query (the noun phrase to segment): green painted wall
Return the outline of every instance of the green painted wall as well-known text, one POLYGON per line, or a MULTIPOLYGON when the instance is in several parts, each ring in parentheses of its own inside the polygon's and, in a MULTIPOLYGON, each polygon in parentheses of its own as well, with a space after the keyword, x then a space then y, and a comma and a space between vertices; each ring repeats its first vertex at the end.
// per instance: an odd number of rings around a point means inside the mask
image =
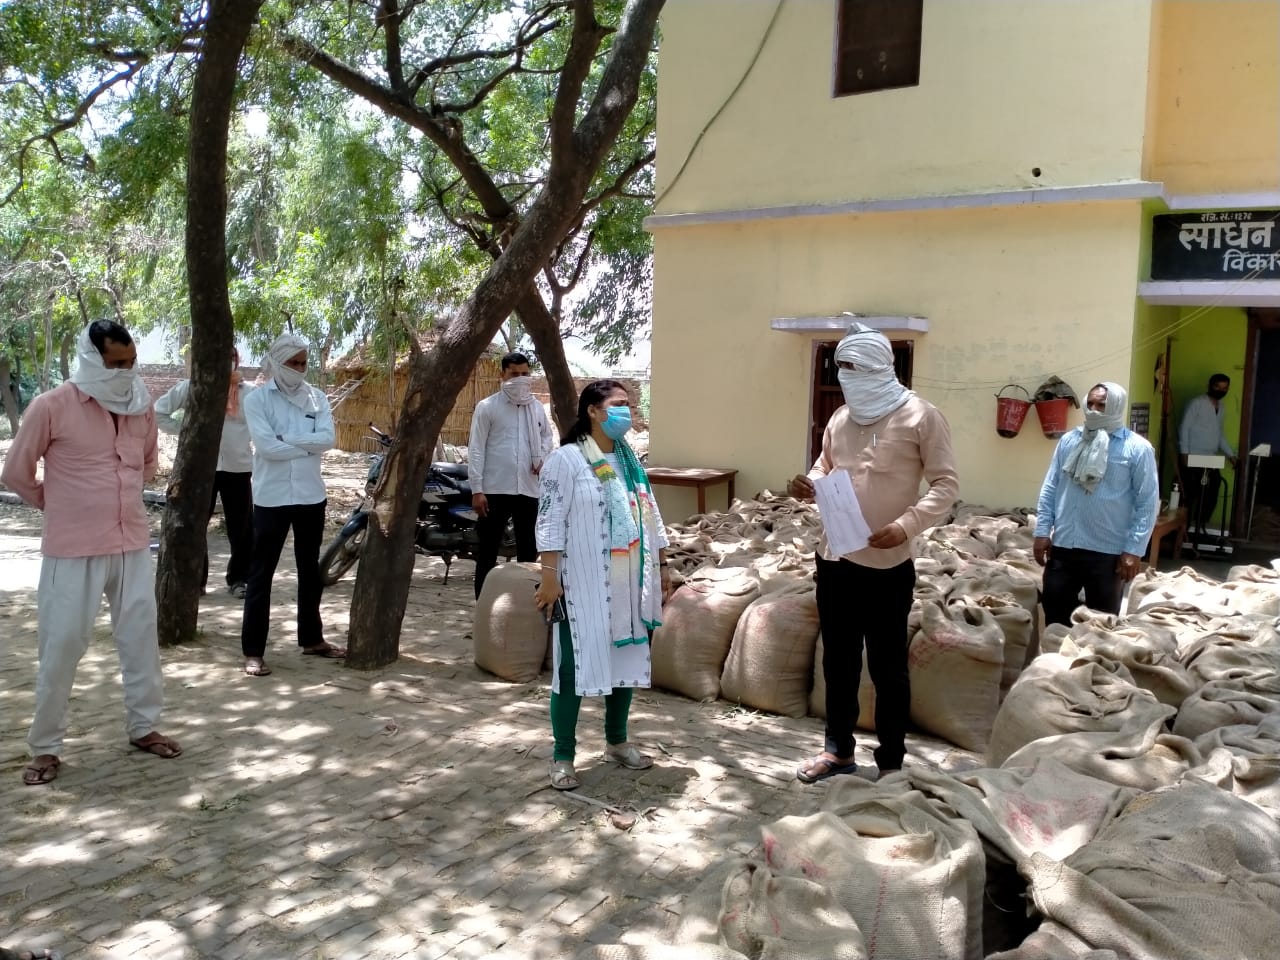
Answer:
MULTIPOLYGON (((1231 379, 1231 389, 1225 400, 1224 430, 1228 441, 1238 449, 1241 423, 1241 402, 1248 324, 1244 309, 1219 307, 1183 307, 1178 310, 1178 328, 1174 333, 1171 367, 1175 416, 1170 429, 1176 430, 1187 402, 1206 390, 1208 377, 1215 373, 1226 373, 1231 379)), ((1234 486, 1234 476, 1229 465, 1223 473, 1234 486)))
MULTIPOLYGON (((1154 374, 1157 358, 1163 357, 1167 338, 1177 325, 1179 318, 1179 308, 1174 306, 1153 306, 1138 300, 1135 312, 1132 364, 1129 383, 1130 403, 1151 403, 1150 441, 1159 453, 1162 441, 1160 399, 1154 386, 1154 374)), ((1167 492, 1172 483, 1175 449, 1170 445, 1166 450, 1166 466, 1163 486, 1167 492)), ((1179 415, 1176 409, 1170 411, 1170 430, 1175 436, 1179 415)))

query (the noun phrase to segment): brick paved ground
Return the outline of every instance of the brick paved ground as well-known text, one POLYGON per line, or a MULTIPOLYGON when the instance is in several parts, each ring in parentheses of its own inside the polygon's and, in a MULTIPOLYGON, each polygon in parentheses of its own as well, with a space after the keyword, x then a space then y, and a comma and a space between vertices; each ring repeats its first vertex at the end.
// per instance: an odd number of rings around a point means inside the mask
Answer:
MULTIPOLYGON (((580 799, 549 789, 545 767, 550 754, 546 680, 520 687, 497 681, 472 665, 470 564, 458 563, 447 587, 439 563, 420 559, 398 664, 370 675, 297 654, 291 622, 292 570, 278 574, 270 678, 249 679, 239 671, 239 603, 219 592, 204 598, 202 643, 164 651, 167 709, 163 730, 183 742, 184 757, 170 761, 143 755, 125 742, 117 662, 104 619, 79 672, 63 769, 53 785, 31 789, 20 784, 34 680, 36 541, 9 535, 0 541, 0 945, 56 945, 70 958, 571 958, 586 942, 660 942, 685 893, 707 866, 729 851, 750 852, 762 821, 817 809, 823 786, 805 787, 792 779, 796 761, 821 746, 821 722, 758 715, 722 702, 700 704, 653 690, 636 695, 631 735, 660 761, 652 771, 633 772, 602 762, 601 705, 588 700, 579 728, 580 799), (629 831, 586 797, 641 814, 629 831)), ((324 609, 331 640, 344 639, 350 580, 326 593, 324 609)), ((922 742, 912 750, 944 765, 973 765, 970 755, 922 742)), ((859 760, 869 762, 873 740, 859 744, 859 760)))

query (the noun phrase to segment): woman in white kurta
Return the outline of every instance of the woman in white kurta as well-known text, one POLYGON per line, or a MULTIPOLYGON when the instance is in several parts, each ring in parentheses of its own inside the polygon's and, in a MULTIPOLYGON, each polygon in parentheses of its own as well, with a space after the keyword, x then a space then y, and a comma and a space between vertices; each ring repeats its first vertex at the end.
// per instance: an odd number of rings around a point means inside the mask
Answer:
POLYGON ((543 576, 535 597, 539 608, 551 611, 563 597, 554 661, 550 712, 555 743, 550 772, 552 786, 568 790, 580 785, 574 766, 576 724, 582 696, 605 696, 606 756, 631 769, 648 769, 654 761, 627 740, 627 721, 634 687, 649 687, 651 674, 650 634, 661 623, 661 610, 671 588, 664 552, 669 543, 644 470, 624 438, 631 425, 629 398, 625 388, 614 380, 597 380, 585 387, 579 399, 578 420, 540 469, 541 493, 536 531, 543 576))

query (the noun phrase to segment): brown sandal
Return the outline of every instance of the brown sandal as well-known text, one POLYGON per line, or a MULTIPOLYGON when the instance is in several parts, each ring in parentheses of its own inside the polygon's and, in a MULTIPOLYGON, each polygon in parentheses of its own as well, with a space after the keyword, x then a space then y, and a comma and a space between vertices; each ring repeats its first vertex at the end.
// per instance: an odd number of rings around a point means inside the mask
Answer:
POLYGON ((807 759, 796 771, 796 778, 804 783, 812 783, 838 775, 851 774, 857 772, 857 765, 851 757, 844 760, 834 757, 827 753, 823 753, 807 759))
POLYGON ((331 659, 344 659, 347 655, 347 649, 344 647, 339 647, 326 642, 312 646, 301 648, 303 655, 316 656, 331 659))
POLYGON ((33 758, 23 771, 23 783, 29 786, 50 784, 57 777, 60 765, 60 758, 54 755, 38 755, 33 758))
POLYGON ((178 743, 171 738, 154 731, 141 738, 130 740, 130 744, 138 749, 156 756, 167 759, 176 758, 182 754, 182 750, 178 743))

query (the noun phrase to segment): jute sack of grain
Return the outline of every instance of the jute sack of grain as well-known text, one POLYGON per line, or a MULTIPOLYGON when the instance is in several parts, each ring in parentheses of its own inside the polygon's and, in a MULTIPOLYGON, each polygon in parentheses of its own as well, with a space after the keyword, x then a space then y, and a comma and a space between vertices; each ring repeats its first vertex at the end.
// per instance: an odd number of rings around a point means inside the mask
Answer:
POLYGON ((1065 639, 1059 649, 1060 654, 1078 659, 1090 656, 1097 656, 1124 664, 1136 685, 1153 693, 1159 701, 1177 708, 1196 689, 1197 683, 1177 657, 1176 643, 1170 634, 1166 643, 1157 642, 1149 633, 1125 627, 1110 630, 1082 625, 1072 630, 1072 635, 1065 639))
POLYGON ((941 572, 952 574, 965 565, 965 558, 951 545, 942 541, 933 539, 922 534, 915 537, 912 541, 912 554, 914 559, 926 561, 941 572))
POLYGON ((1132 612, 1165 602, 1194 604, 1194 598, 1218 585, 1218 581, 1199 573, 1189 566, 1184 566, 1177 571, 1166 573, 1144 569, 1134 578, 1129 589, 1128 610, 1132 612))
POLYGON ((783 818, 762 829, 766 856, 779 872, 808 875, 821 880, 864 933, 870 958, 905 960, 932 958, 979 959, 982 955, 982 912, 985 869, 981 842, 973 826, 914 790, 904 791, 901 784, 873 784, 856 777, 840 777, 828 790, 821 814, 783 818))
MULTIPOLYGON (((874 731, 875 690, 870 675, 864 646, 862 657, 862 665, 857 693, 859 708, 859 716, 856 724, 861 729, 874 731)), ((816 644, 813 682, 809 697, 809 714, 826 720, 826 686, 823 666, 824 640, 820 633, 816 644)))
POLYGON ((810 584, 802 584, 799 588, 778 590, 762 596, 747 607, 738 622, 721 677, 720 685, 722 698, 758 709, 794 717, 805 717, 808 707, 808 697, 813 675, 816 643, 819 630, 815 593, 810 584))
POLYGON ((1062 860, 1089 841, 1135 797, 1139 791, 1083 774, 1052 757, 1043 757, 1030 765, 949 773, 921 766, 904 771, 910 786, 944 803, 959 816, 974 825, 984 842, 1013 864, 1022 862, 1037 852, 1062 860))
POLYGON ((1280 590, 1280 571, 1273 566, 1253 565, 1237 565, 1230 568, 1226 580, 1231 581, 1246 581, 1269 584, 1280 590))
POLYGON ((639 945, 611 944, 589 946, 577 954, 575 960, 748 960, 747 955, 725 947, 711 944, 657 945, 639 945))
POLYGON ((991 550, 993 558, 1000 552, 999 542, 1002 535, 1011 533, 1020 529, 1022 525, 1012 519, 1004 517, 974 516, 966 519, 961 525, 967 529, 971 537, 986 545, 991 550))
POLYGON ((1094 840, 1061 862, 1035 854, 1025 867, 1034 906, 1079 954, 1090 948, 1112 950, 1122 958, 1158 957, 1164 960, 1209 960, 1274 957, 1280 929, 1280 886, 1273 869, 1280 852, 1280 827, 1262 811, 1226 792, 1208 786, 1187 783, 1136 798, 1121 815, 1102 829, 1094 840))
POLYGON ((928 539, 944 543, 965 559, 993 560, 995 556, 995 543, 987 544, 971 536, 967 528, 959 525, 947 525, 928 529, 921 534, 928 539))
POLYGON ((1135 726, 1115 731, 1091 733, 1079 732, 1046 737, 1030 742, 1012 754, 1004 763, 1005 768, 1032 767, 1046 759, 1054 759, 1076 772, 1098 780, 1143 791, 1153 790, 1178 782, 1185 774, 1203 763, 1203 756, 1191 740, 1168 733, 1163 719, 1154 719, 1144 728, 1135 726))
POLYGON ((949 597, 953 600, 964 596, 1011 595, 1027 612, 1035 612, 1039 598, 1038 588, 1032 579, 998 561, 971 560, 953 574, 953 582, 949 597))
POLYGON ((1004 639, 1003 663, 999 697, 1001 701, 1021 673, 1025 664, 1028 645, 1031 640, 1034 622, 1032 613, 1022 607, 1011 594, 985 595, 970 599, 990 611, 1001 629, 1004 639))
POLYGON ((759 595, 759 585, 749 571, 741 568, 712 568, 697 571, 673 594, 663 610, 663 623, 652 637, 652 681, 655 686, 680 693, 695 700, 716 699, 720 692, 720 676, 739 620, 743 612, 759 595))
POLYGON ((539 676, 549 650, 550 630, 541 612, 535 606, 533 596, 540 581, 541 572, 538 563, 507 563, 495 567, 486 578, 476 605, 473 631, 474 659, 478 667, 514 683, 530 682, 539 676))
POLYGON ((1180 659, 1196 682, 1200 684, 1214 680, 1233 670, 1243 670, 1260 673, 1280 670, 1280 636, 1271 622, 1236 617, 1230 626, 1217 629, 1181 647, 1180 659))
POLYGON ((1065 733, 1114 731, 1146 728, 1155 721, 1162 721, 1174 714, 1174 708, 1159 702, 1151 692, 1137 688, 1124 665, 1112 662, 1104 663, 1094 660, 1077 663, 1070 658, 1055 654, 1042 654, 1028 668, 1010 690, 996 716, 986 756, 988 766, 1001 767, 1013 753, 1032 741, 1065 733))
POLYGON ((1218 727, 1246 724, 1257 724, 1269 715, 1280 714, 1280 674, 1274 671, 1261 673, 1250 670, 1229 670, 1217 678, 1205 684, 1184 702, 1179 710, 1173 728, 1174 733, 1194 739, 1218 727))
POLYGON ((996 546, 996 559, 1000 560, 1003 554, 1012 551, 1032 551, 1034 544, 1034 528, 1029 526, 1018 526, 1014 528, 1002 530, 997 537, 996 546))
POLYGON ((911 684, 911 720, 924 730, 942 737, 962 748, 979 751, 985 750, 998 707, 1003 664, 1004 634, 989 610, 968 599, 943 606, 933 601, 922 601, 922 626, 911 642, 908 659, 911 684))
MULTIPOLYGON (((1261 749, 1271 749, 1271 754, 1254 754, 1237 751, 1233 748, 1217 748, 1208 752, 1204 763, 1184 774, 1184 780, 1201 782, 1231 793, 1255 805, 1274 818, 1280 818, 1280 745, 1273 741, 1261 749)), ((1257 730, 1249 727, 1231 727, 1226 730, 1257 730)))
POLYGON ((778 871, 765 863, 732 856, 713 866, 685 899, 681 916, 671 939, 679 945, 707 944, 743 952, 749 957, 782 960, 808 960, 816 957, 864 960, 869 956, 860 929, 831 888, 820 879, 807 877, 801 870, 778 871))
POLYGON ((1167 629, 1174 634, 1181 657, 1189 646, 1207 635, 1230 629, 1239 622, 1237 618, 1226 617, 1205 613, 1189 606, 1169 603, 1150 606, 1139 612, 1131 611, 1125 622, 1132 624, 1140 623, 1153 624, 1167 629))

